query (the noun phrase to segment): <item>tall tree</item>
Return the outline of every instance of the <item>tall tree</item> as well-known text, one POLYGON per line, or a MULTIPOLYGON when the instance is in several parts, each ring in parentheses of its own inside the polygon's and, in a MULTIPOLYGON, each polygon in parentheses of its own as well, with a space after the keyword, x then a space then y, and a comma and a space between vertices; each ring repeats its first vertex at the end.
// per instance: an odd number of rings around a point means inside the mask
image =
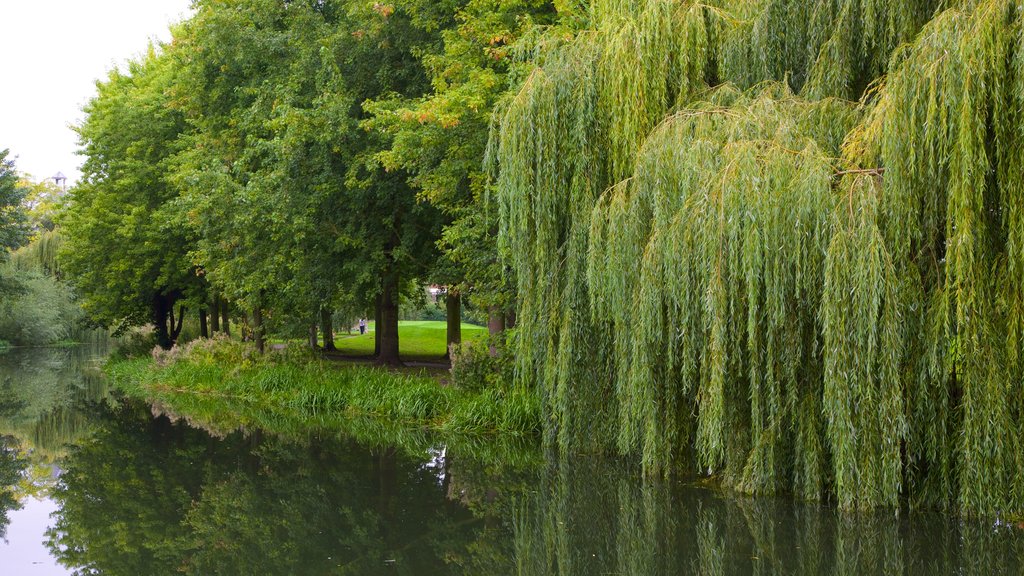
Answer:
MULTIPOLYGON (((493 109, 518 82, 524 66, 515 56, 517 45, 526 43, 523 37, 552 22, 556 15, 553 2, 542 0, 471 0, 458 2, 453 13, 438 12, 434 2, 410 0, 401 3, 421 22, 431 21, 441 31, 442 49, 423 53, 421 59, 433 85, 430 93, 414 98, 393 97, 372 103, 373 126, 392 135, 391 145, 377 156, 388 169, 404 169, 410 173, 410 183, 421 197, 443 212, 446 225, 437 245, 441 253, 427 276, 435 283, 447 286, 448 308, 453 316, 465 295, 479 308, 501 317, 513 308, 512 287, 497 252, 497 210, 486 203, 488 198, 485 156, 493 109)), ((458 340, 458 323, 450 322, 449 344, 458 340)))
POLYGON ((388 98, 419 98, 430 90, 429 79, 419 56, 441 50, 438 22, 452 19, 454 2, 433 3, 430 18, 402 3, 369 5, 351 1, 341 26, 345 43, 338 57, 348 90, 356 104, 349 112, 350 118, 361 123, 363 130, 353 134, 346 152, 350 159, 342 194, 336 197, 336 224, 356 245, 346 263, 346 276, 358 283, 357 291, 372 296, 365 301, 376 303, 377 319, 375 330, 379 340, 378 361, 391 364, 399 362, 398 319, 399 294, 417 279, 423 280, 437 254, 435 243, 440 234, 441 214, 432 206, 418 199, 406 170, 384 164, 379 153, 390 148, 393 135, 373 124, 373 102, 388 98))
POLYGON ((18 247, 25 242, 27 235, 27 218, 22 202, 27 191, 20 185, 13 160, 8 158, 9 150, 0 150, 0 258, 8 250, 18 247))
POLYGON ((176 57, 180 73, 176 102, 193 128, 188 144, 176 160, 177 181, 185 193, 181 209, 182 221, 197 232, 201 240, 193 257, 204 266, 218 290, 247 309, 266 308, 316 323, 322 310, 330 310, 341 281, 345 254, 355 253, 358 242, 335 222, 334 212, 352 210, 339 203, 348 165, 348 142, 356 124, 349 114, 355 105, 337 63, 348 35, 337 27, 344 8, 324 3, 239 0, 230 2, 199 2, 195 16, 176 31, 176 57))
POLYGON ((680 468, 710 471, 738 490, 754 493, 794 492, 807 499, 834 498, 844 509, 897 505, 904 494, 973 514, 1024 509, 1020 474, 1024 317, 1021 202, 1023 21, 1018 4, 1007 0, 855 0, 794 2, 596 1, 568 5, 570 24, 542 41, 527 81, 499 113, 494 142, 505 254, 516 275, 523 325, 518 340, 520 378, 540 388, 548 414, 548 439, 566 452, 612 446, 639 459, 651 474, 680 468))
POLYGON ((165 53, 154 47, 141 60, 130 63, 126 71, 114 70, 105 81, 97 83, 98 94, 85 106, 86 120, 77 128, 84 156, 83 179, 69 194, 68 206, 62 222, 66 240, 61 250, 62 265, 82 294, 82 305, 93 321, 105 326, 125 327, 149 323, 154 326, 159 346, 171 347, 180 332, 183 309, 174 310, 185 300, 204 301, 205 282, 200 269, 187 257, 195 239, 174 221, 173 203, 178 194, 169 181, 169 160, 177 149, 178 137, 185 128, 183 117, 169 106, 168 91, 175 71, 165 53))

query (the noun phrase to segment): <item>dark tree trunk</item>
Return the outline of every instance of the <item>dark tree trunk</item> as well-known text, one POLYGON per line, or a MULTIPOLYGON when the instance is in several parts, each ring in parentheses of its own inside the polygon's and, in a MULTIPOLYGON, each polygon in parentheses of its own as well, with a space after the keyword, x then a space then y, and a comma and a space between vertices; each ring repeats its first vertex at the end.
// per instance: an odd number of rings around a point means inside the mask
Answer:
POLYGON ((494 306, 489 309, 488 326, 488 331, 491 338, 490 353, 493 357, 498 355, 498 350, 495 342, 505 330, 505 317, 503 312, 500 307, 494 306))
POLYGON ((210 315, 211 325, 211 329, 213 333, 220 332, 220 301, 219 297, 214 297, 211 307, 212 314, 210 315))
POLYGON ((222 318, 222 325, 223 331, 226 335, 231 336, 230 323, 230 307, 228 302, 226 299, 220 298, 220 306, 222 318))
POLYGON ((328 308, 321 308, 320 315, 321 328, 323 335, 323 349, 326 351, 335 351, 336 349, 333 336, 332 313, 328 308))
POLYGON ((202 338, 209 338, 208 316, 206 308, 199 308, 200 334, 202 338))
POLYGON ((263 320, 263 314, 260 306, 256 306, 253 311, 253 336, 257 350, 262 355, 265 351, 265 344, 263 320))
POLYGON ((308 337, 308 341, 310 348, 314 351, 318 349, 318 325, 314 322, 309 325, 308 337))
POLYGON ((382 290, 379 322, 375 327, 380 343, 380 350, 376 360, 380 363, 390 365, 400 365, 398 325, 399 312, 398 299, 398 290, 399 282, 397 274, 385 274, 382 279, 382 290))
POLYGON ((517 321, 517 315, 515 311, 507 312, 506 319, 506 329, 512 329, 516 327, 517 321))
POLYGON ((445 298, 446 308, 447 330, 446 352, 445 357, 450 358, 452 347, 461 343, 461 296, 456 292, 449 288, 445 298))
POLYGON ((173 312, 173 303, 170 307, 171 313, 172 340, 176 343, 180 335, 183 325, 184 318, 186 313, 186 309, 184 306, 180 307, 176 324, 173 312))
POLYGON ((379 294, 376 299, 374 314, 374 356, 378 357, 381 351, 380 328, 382 321, 382 298, 379 294))
POLYGON ((171 349, 173 342, 168 325, 168 315, 171 313, 168 304, 168 297, 158 294, 153 297, 151 308, 152 315, 151 320, 156 333, 157 345, 166 350, 171 349))

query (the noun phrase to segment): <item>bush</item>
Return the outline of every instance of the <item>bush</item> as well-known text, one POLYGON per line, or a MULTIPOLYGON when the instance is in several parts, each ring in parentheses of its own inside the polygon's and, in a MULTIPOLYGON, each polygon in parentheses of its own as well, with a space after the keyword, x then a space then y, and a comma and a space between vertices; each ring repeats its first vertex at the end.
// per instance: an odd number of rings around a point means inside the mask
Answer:
POLYGON ((290 343, 279 349, 270 349, 266 355, 266 361, 277 364, 304 364, 320 358, 316 352, 304 343, 290 343))
POLYGON ((169 350, 164 350, 158 347, 150 347, 150 355, 156 364, 164 366, 184 361, 199 365, 237 366, 248 365, 305 365, 317 358, 311 349, 303 345, 288 345, 283 348, 267 350, 266 354, 260 355, 252 344, 234 340, 223 334, 215 334, 212 338, 197 339, 175 346, 169 350))
POLYGON ((144 357, 149 355, 156 345, 156 335, 152 329, 139 328, 130 331, 126 334, 118 339, 117 345, 111 355, 113 359, 123 359, 144 357))
POLYGON ((176 345, 167 351, 158 347, 153 348, 152 358, 158 365, 165 366, 183 360, 199 365, 237 366, 251 361, 256 352, 252 345, 232 339, 225 334, 214 334, 213 338, 200 338, 180 345, 176 345))
POLYGON ((465 342, 452 348, 451 355, 451 374, 453 382, 460 389, 476 392, 495 389, 504 390, 510 388, 513 380, 513 367, 511 358, 501 342, 495 343, 494 339, 481 339, 475 341, 465 342), (492 356, 490 348, 494 344, 497 354, 492 356))
POLYGON ((8 273, 9 280, 13 279, 19 289, 14 294, 0 302, 0 338, 24 346, 52 344, 70 338, 76 324, 83 315, 75 302, 71 290, 63 283, 37 272, 16 270, 8 273))

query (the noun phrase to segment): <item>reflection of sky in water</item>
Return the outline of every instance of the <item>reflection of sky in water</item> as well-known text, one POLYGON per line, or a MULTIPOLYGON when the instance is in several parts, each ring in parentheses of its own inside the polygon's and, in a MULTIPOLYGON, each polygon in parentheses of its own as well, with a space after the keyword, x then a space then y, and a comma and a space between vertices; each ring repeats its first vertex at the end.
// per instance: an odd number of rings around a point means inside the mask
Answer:
POLYGON ((21 576, 54 575, 66 575, 72 572, 57 565, 45 543, 46 538, 45 533, 52 523, 50 515, 57 510, 57 505, 50 499, 27 498, 22 502, 23 508, 9 513, 11 521, 7 531, 7 542, 0 541, 0 573, 21 576))
POLYGON ((0 539, 0 576, 71 574, 69 570, 59 566, 46 545, 46 530, 55 522, 50 516, 59 506, 47 496, 60 475, 60 466, 56 461, 61 457, 67 444, 87 432, 88 428, 85 416, 67 408, 79 400, 100 398, 106 391, 95 374, 95 368, 108 351, 105 345, 67 348, 15 349, 0 355, 0 435, 12 440, 28 463, 18 498, 22 507, 7 512, 6 539, 0 539), (93 370, 90 377, 83 371, 87 366, 93 370))

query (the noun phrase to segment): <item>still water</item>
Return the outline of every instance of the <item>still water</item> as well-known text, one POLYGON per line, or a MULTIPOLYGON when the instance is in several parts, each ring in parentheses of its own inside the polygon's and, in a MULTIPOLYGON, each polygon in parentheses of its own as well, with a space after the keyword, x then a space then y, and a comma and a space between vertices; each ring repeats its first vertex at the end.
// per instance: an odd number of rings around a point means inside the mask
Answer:
POLYGON ((412 442, 396 446, 353 439, 322 421, 308 427, 282 426, 287 432, 218 425, 109 392, 95 369, 103 349, 67 350, 14 350, 0 357, 0 574, 156 575, 161 574, 316 575, 343 574, 579 576, 689 574, 1021 574, 1024 530, 991 522, 963 522, 932 513, 841 515, 827 507, 796 504, 784 499, 738 499, 685 484, 643 482, 615 462, 584 459, 561 463, 524 448, 512 455, 507 446, 449 446, 412 442))

